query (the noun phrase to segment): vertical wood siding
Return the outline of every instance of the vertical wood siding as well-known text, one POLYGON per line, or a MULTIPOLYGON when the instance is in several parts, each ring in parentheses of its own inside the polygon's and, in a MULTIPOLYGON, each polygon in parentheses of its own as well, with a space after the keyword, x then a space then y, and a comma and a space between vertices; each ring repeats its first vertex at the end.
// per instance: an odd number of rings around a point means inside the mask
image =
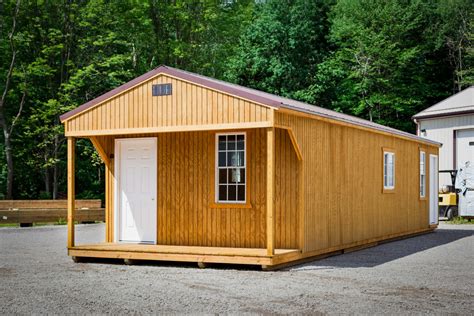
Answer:
MULTIPOLYGON (((266 244, 266 189, 265 184, 266 164, 266 129, 247 130, 248 152, 247 168, 251 208, 215 208, 211 207, 214 198, 212 192, 214 169, 214 153, 215 132, 189 132, 134 135, 134 137, 158 137, 158 217, 158 244, 169 245, 219 246, 230 247, 263 248, 266 244)), ((297 198, 298 187, 297 174, 297 160, 287 131, 277 129, 276 138, 276 197, 275 212, 276 217, 275 242, 276 248, 297 248, 298 225, 297 198)), ((114 238, 113 225, 114 176, 113 159, 106 168, 106 207, 107 225, 106 240, 112 242, 114 238)), ((105 136, 97 138, 109 155, 114 152, 114 138, 133 137, 128 136, 105 136)))
POLYGON ((299 228, 298 207, 299 177, 298 160, 289 136, 287 130, 277 128, 275 138, 275 244, 276 248, 298 249, 298 236, 299 228))
POLYGON ((248 148, 250 159, 247 163, 248 184, 251 191, 250 196, 251 208, 214 208, 210 206, 214 200, 212 185, 214 173, 214 150, 215 134, 211 132, 173 133, 159 134, 158 144, 158 243, 168 245, 222 246, 233 247, 265 247, 265 184, 264 180, 265 167, 263 163, 265 156, 265 146, 261 146, 265 139, 262 130, 247 131, 248 148))
POLYGON ((117 135, 122 131, 133 129, 144 128, 174 127, 179 126, 246 123, 271 121, 272 109, 190 83, 166 76, 160 75, 93 108, 65 121, 65 134, 72 133, 76 135, 86 135, 91 132, 98 131, 116 132, 117 135), (171 83, 173 87, 173 94, 166 96, 152 96, 152 84, 171 83))
MULTIPOLYGON (((303 193, 304 205, 304 251, 323 250, 373 238, 383 237, 391 234, 408 232, 428 227, 429 205, 428 200, 419 199, 419 143, 313 119, 305 117, 299 117, 281 113, 275 113, 275 124, 292 128, 303 154, 304 177, 303 193), (383 184, 382 147, 394 148, 396 153, 396 188, 394 193, 382 193, 383 184)), ((427 154, 437 154, 438 148, 422 145, 427 154)), ((429 171, 425 182, 429 183, 429 171)), ((429 186, 425 196, 429 196, 429 186)), ((429 170, 429 163, 427 159, 427 170, 429 170)))

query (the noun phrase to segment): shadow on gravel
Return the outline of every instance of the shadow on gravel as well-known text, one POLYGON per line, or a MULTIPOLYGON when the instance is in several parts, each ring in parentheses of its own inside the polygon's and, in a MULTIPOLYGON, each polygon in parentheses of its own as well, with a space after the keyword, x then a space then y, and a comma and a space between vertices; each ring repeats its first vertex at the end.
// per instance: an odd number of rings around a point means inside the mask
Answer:
POLYGON ((439 229, 433 232, 423 235, 390 242, 383 243, 371 248, 335 256, 298 265, 289 268, 286 270, 311 270, 320 269, 343 268, 373 267, 436 247, 456 241, 474 235, 474 230, 450 229, 439 229))
MULTIPOLYGON (((123 259, 93 258, 89 258, 83 257, 77 262, 88 264, 92 263, 99 264, 107 264, 127 266, 141 266, 160 267, 177 268, 181 268, 198 269, 199 268, 196 262, 189 262, 167 261, 145 260, 129 260, 126 264, 123 259)), ((229 270, 247 270, 256 271, 261 270, 261 266, 257 265, 248 265, 230 264, 210 263, 206 263, 206 269, 229 270)))

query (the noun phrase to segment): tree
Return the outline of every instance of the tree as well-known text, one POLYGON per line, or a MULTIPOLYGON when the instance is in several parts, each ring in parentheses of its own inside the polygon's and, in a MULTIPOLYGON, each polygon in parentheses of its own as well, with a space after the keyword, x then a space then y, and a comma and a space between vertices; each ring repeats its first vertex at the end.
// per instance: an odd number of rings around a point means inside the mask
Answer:
POLYGON ((445 91, 450 70, 445 64, 446 56, 436 34, 437 30, 432 21, 436 21, 439 17, 436 13, 435 8, 425 1, 418 0, 410 1, 391 0, 387 1, 361 1, 339 0, 331 12, 331 25, 330 40, 336 48, 326 60, 318 66, 319 72, 316 77, 315 84, 309 87, 307 94, 313 97, 315 102, 331 96, 329 107, 344 112, 362 117, 389 126, 408 131, 412 130, 411 116, 441 95, 445 97, 445 91))
POLYGON ((457 74, 459 84, 458 85, 460 89, 474 85, 474 9, 471 5, 468 10, 467 16, 468 16, 466 25, 465 38, 465 44, 463 48, 464 52, 465 53, 461 55, 462 59, 461 64, 463 68, 457 69, 456 76, 457 74))
POLYGON ((271 0, 258 5, 254 15, 254 19, 240 39, 239 45, 235 56, 230 59, 228 72, 226 74, 227 79, 236 83, 285 96, 298 96, 298 92, 305 89, 311 82, 318 65, 328 53, 330 46, 326 38, 329 28, 328 13, 331 7, 332 1, 319 0, 313 1, 298 0, 294 1, 275 1, 271 0))
MULTIPOLYGON (((26 85, 24 81, 17 84, 21 87, 21 96, 19 96, 10 88, 14 83, 15 75, 22 77, 22 73, 15 73, 15 68, 17 65, 17 59, 18 49, 16 46, 16 29, 17 19, 20 9, 21 0, 17 0, 14 9, 11 21, 11 28, 7 36, 10 55, 10 60, 3 84, 3 92, 0 99, 0 125, 3 131, 4 141, 4 150, 7 166, 7 183, 6 195, 7 199, 13 199, 13 187, 14 167, 11 139, 12 134, 18 120, 22 113, 26 95, 26 85), (7 107, 9 102, 12 103, 18 102, 18 106, 16 110, 13 106, 7 107), (11 113, 15 111, 17 112, 12 118, 11 113)), ((4 47, 7 45, 4 44, 0 46, 4 47)))
POLYGON ((474 65, 472 59, 472 54, 474 19, 474 7, 472 1, 468 0, 450 0, 448 1, 440 1, 438 11, 443 25, 440 29, 440 33, 449 53, 449 61, 454 69, 453 74, 453 93, 458 92, 473 82, 471 78, 474 65))
MULTIPOLYGON (((176 0, 118 1, 98 0, 68 1, 31 1, 3 0, 0 4, 0 99, 0 152, 0 196, 11 198, 62 198, 66 189, 66 151, 63 127, 58 116, 162 64, 230 81, 358 116, 401 129, 412 131, 411 115, 474 82, 473 9, 470 0, 358 0, 265 0, 176 0)), ((89 141, 80 139, 77 144, 77 195, 84 197, 100 197, 103 193, 104 169, 89 141)))
POLYGON ((157 62, 214 77, 221 78, 226 70, 228 57, 233 55, 236 47, 236 41, 249 22, 255 3, 251 0, 228 1, 200 0, 187 1, 183 0, 150 0, 149 13, 154 33, 155 47, 161 48, 154 51, 153 56, 157 62))

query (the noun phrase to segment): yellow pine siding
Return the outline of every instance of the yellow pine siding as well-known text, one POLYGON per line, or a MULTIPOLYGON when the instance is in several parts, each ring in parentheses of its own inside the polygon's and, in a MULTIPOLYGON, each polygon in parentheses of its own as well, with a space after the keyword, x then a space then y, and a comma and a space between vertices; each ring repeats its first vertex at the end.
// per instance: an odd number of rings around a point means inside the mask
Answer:
POLYGON ((213 126, 217 129, 231 129, 239 126, 249 128, 271 126, 272 114, 272 108, 247 101, 243 99, 223 93, 162 74, 156 77, 144 82, 68 119, 64 122, 66 136, 91 136, 146 133, 151 132, 166 132, 188 130, 210 130, 213 126), (152 84, 171 83, 173 91, 172 95, 162 96, 152 96, 152 84))
POLYGON ((298 165, 298 159, 294 150, 287 130, 281 129, 276 129, 275 158, 275 242, 276 248, 283 248, 294 249, 298 248, 298 193, 300 189, 298 181, 299 174, 298 165))
MULTIPOLYGON (((304 169, 303 182, 304 226, 304 252, 336 248, 362 241, 403 233, 407 233, 428 228, 428 200, 419 200, 419 142, 407 140, 347 126, 332 124, 328 122, 307 117, 278 113, 274 114, 276 126, 291 128, 302 151, 304 169), (383 193, 383 146, 396 149, 395 164, 395 192, 390 194, 383 193)), ((427 155, 438 153, 437 147, 424 145, 427 155)), ((425 195, 429 196, 429 186, 425 195)), ((429 163, 427 158, 427 170, 429 170, 429 163)), ((429 182, 427 171, 426 184, 429 182)))
MULTIPOLYGON (((246 130, 247 136, 248 163, 247 167, 250 208, 217 208, 212 206, 214 199, 214 153, 215 132, 193 132, 106 136, 96 138, 103 151, 109 156, 114 153, 114 139, 128 137, 158 137, 158 217, 158 244, 167 245, 208 246, 258 248, 266 245, 266 185, 265 181, 266 167, 266 129, 246 130)), ((286 130, 276 129, 275 149, 275 193, 276 197, 275 206, 275 248, 294 249, 298 246, 299 225, 297 202, 299 188, 298 177, 298 160, 289 136, 286 130)), ((106 241, 113 242, 114 160, 110 158, 106 168, 106 214, 107 224, 106 241)))

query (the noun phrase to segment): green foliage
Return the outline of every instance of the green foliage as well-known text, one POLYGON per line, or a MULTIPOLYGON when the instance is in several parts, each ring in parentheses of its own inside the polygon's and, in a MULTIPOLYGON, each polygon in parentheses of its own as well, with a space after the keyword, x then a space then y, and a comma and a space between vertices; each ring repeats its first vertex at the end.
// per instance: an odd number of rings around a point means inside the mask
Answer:
POLYGON ((304 0, 288 1, 270 0, 257 7, 251 23, 241 38, 236 55, 230 59, 226 78, 237 83, 249 86, 272 93, 291 97, 308 86, 319 64, 329 52, 330 46, 326 39, 329 28, 329 22, 327 18, 332 1, 326 0, 308 1, 304 0))
POLYGON ((408 1, 404 0, 341 0, 335 1, 269 1, 255 12, 254 21, 241 38, 238 53, 232 60, 227 77, 235 82, 285 96, 290 96, 314 104, 361 117, 413 133, 415 127, 410 118, 415 113, 458 90, 455 85, 460 75, 464 75, 463 86, 469 85, 469 75, 472 71, 472 43, 465 39, 465 29, 473 25, 472 14, 473 10, 472 1, 466 0, 435 1, 417 0, 408 1), (462 59, 458 60, 452 56, 460 45, 462 59), (465 67, 458 71, 459 64, 465 67), (451 43, 462 43, 456 46, 451 43))
POLYGON ((67 223, 67 219, 59 218, 57 222, 56 221, 55 225, 66 225, 67 223))
MULTIPOLYGON (((11 84, 6 96, 6 121, 9 125, 15 118, 23 92, 27 91, 26 102, 12 135, 14 163, 14 197, 26 199, 64 197, 66 190, 66 150, 63 127, 58 120, 60 115, 162 64, 173 66, 344 112, 408 131, 414 129, 410 118, 413 114, 468 85, 474 84, 473 13, 472 0, 283 0, 235 0, 231 1, 199 0, 158 0, 136 1, 81 0, 77 1, 22 1, 17 19, 16 30, 12 38, 17 54, 11 84)), ((80 198, 104 198, 104 168, 90 142, 81 139, 77 146, 77 193, 80 198)), ((12 56, 9 37, 16 0, 0 0, 0 93, 4 90, 6 77, 12 56)), ((7 168, 3 153, 0 157, 0 199, 5 195, 7 168)), ((3 133, 0 137, 0 152, 4 153, 3 133)))
POLYGON ((462 67, 457 68, 457 75, 459 79, 459 83, 461 87, 468 87, 474 85, 474 10, 469 11, 471 12, 463 15, 467 21, 465 26, 462 30, 463 32, 461 36, 463 37, 461 52, 463 58, 461 58, 461 63, 462 67))
POLYGON ((425 1, 346 1, 338 1, 332 13, 332 26, 330 39, 339 48, 332 57, 342 68, 344 75, 338 83, 344 90, 333 101, 333 106, 343 111, 401 129, 410 131, 413 125, 409 118, 430 101, 438 85, 437 78, 442 77, 444 69, 442 59, 432 57, 439 49, 431 39, 434 31, 431 26, 432 21, 436 18, 431 5, 425 1))

